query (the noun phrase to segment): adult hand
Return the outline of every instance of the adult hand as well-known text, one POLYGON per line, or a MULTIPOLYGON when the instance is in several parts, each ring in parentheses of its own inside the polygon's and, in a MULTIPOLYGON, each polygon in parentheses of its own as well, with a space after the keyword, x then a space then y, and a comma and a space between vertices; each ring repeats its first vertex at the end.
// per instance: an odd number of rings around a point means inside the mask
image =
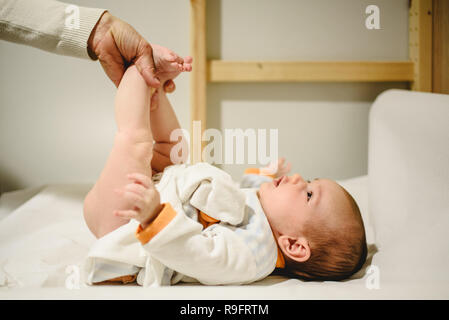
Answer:
MULTIPOLYGON (((148 86, 158 88, 161 84, 158 75, 165 74, 169 74, 175 71, 191 71, 191 64, 184 64, 184 59, 180 57, 168 49, 158 46, 156 52, 152 47, 134 28, 125 22, 113 16, 109 12, 105 12, 93 30, 88 41, 88 47, 89 53, 92 58, 98 58, 105 72, 117 87, 118 86, 127 67, 134 63, 145 80, 148 86)), ((175 88, 174 83, 163 89, 168 92, 172 92, 175 88)))

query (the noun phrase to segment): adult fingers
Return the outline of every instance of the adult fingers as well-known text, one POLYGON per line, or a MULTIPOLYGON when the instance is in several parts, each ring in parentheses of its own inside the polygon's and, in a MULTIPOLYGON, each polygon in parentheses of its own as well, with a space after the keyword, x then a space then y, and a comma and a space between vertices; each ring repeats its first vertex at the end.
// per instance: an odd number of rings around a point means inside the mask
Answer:
POLYGON ((125 67, 123 57, 117 49, 114 38, 111 34, 107 34, 101 43, 100 42, 97 49, 98 53, 98 58, 101 65, 106 74, 117 88, 121 80, 125 71, 125 67))
POLYGON ((139 44, 135 60, 135 64, 137 68, 145 80, 148 86, 155 88, 160 87, 160 80, 156 76, 156 69, 154 64, 152 48, 149 43, 142 39, 139 44))
POLYGON ((169 93, 171 93, 175 91, 176 87, 176 86, 173 80, 169 79, 171 80, 167 80, 164 84, 164 92, 169 93))

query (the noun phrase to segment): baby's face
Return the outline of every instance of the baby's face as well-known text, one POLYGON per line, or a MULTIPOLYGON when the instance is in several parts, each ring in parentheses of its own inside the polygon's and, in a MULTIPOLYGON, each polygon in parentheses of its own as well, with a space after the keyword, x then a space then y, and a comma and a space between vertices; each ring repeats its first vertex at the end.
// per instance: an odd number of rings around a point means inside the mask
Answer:
POLYGON ((335 224, 340 223, 341 217, 336 217, 332 212, 341 212, 342 206, 347 206, 348 204, 343 190, 335 181, 327 179, 316 179, 312 181, 305 181, 298 173, 291 176, 285 176, 266 183, 262 184, 259 190, 259 195, 260 201, 272 229, 276 236, 281 235, 298 236, 303 232, 306 222, 311 221, 315 222, 326 221, 326 223, 335 224))

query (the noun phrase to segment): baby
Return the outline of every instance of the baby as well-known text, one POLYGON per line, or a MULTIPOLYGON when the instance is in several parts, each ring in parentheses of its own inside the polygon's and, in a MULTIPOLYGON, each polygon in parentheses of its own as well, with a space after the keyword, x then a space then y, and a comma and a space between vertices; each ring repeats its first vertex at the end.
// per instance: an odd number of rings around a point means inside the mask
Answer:
MULTIPOLYGON (((348 192, 334 181, 326 179, 305 180, 298 174, 287 176, 289 165, 285 166, 282 158, 273 168, 253 169, 247 171, 240 188, 236 187, 228 174, 206 163, 192 165, 174 164, 170 158, 171 149, 180 141, 170 141, 170 133, 180 126, 163 89, 159 89, 152 93, 135 67, 131 66, 127 69, 118 89, 115 101, 115 111, 118 130, 111 153, 100 177, 85 199, 84 214, 87 225, 100 242, 116 241, 120 252, 125 251, 123 246, 134 246, 128 227, 137 229, 132 236, 152 259, 152 270, 161 275, 159 283, 172 284, 182 281, 198 281, 205 284, 235 284, 250 283, 264 278, 276 270, 283 274, 307 280, 340 280, 351 276, 361 268, 365 261, 367 253, 364 226, 357 204, 348 192)), ((148 263, 133 259, 128 262, 114 254, 92 255, 97 259, 101 257, 102 263, 116 259, 116 266, 134 265, 112 276, 98 276, 99 271, 91 270, 90 283, 117 281, 127 282, 137 280, 142 285, 145 281, 139 278, 143 265, 148 269, 148 263)), ((191 58, 187 57, 182 64, 173 64, 173 73, 160 78, 162 84, 182 72, 190 69, 191 58)))
POLYGON ((261 179, 250 178, 247 174, 241 184, 246 187, 252 187, 260 185, 258 192, 260 202, 282 254, 285 258, 286 267, 278 270, 278 273, 307 280, 341 280, 349 277, 360 269, 366 260, 367 250, 364 226, 358 206, 352 196, 341 186, 333 180, 325 179, 304 180, 298 173, 287 177, 291 165, 283 166, 285 159, 280 159, 276 168, 250 169, 245 172, 275 178, 271 181, 260 183, 261 179))

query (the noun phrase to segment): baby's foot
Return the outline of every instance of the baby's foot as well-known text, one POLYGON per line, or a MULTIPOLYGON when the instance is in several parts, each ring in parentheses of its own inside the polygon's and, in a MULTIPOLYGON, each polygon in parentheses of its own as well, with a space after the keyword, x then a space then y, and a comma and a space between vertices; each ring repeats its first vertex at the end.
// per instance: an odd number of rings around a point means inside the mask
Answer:
POLYGON ((192 70, 192 57, 188 56, 184 58, 179 56, 171 50, 167 48, 154 44, 152 44, 153 52, 153 58, 155 63, 156 71, 156 77, 160 80, 161 84, 165 83, 168 79, 173 79, 178 76, 181 72, 190 71, 192 70))

